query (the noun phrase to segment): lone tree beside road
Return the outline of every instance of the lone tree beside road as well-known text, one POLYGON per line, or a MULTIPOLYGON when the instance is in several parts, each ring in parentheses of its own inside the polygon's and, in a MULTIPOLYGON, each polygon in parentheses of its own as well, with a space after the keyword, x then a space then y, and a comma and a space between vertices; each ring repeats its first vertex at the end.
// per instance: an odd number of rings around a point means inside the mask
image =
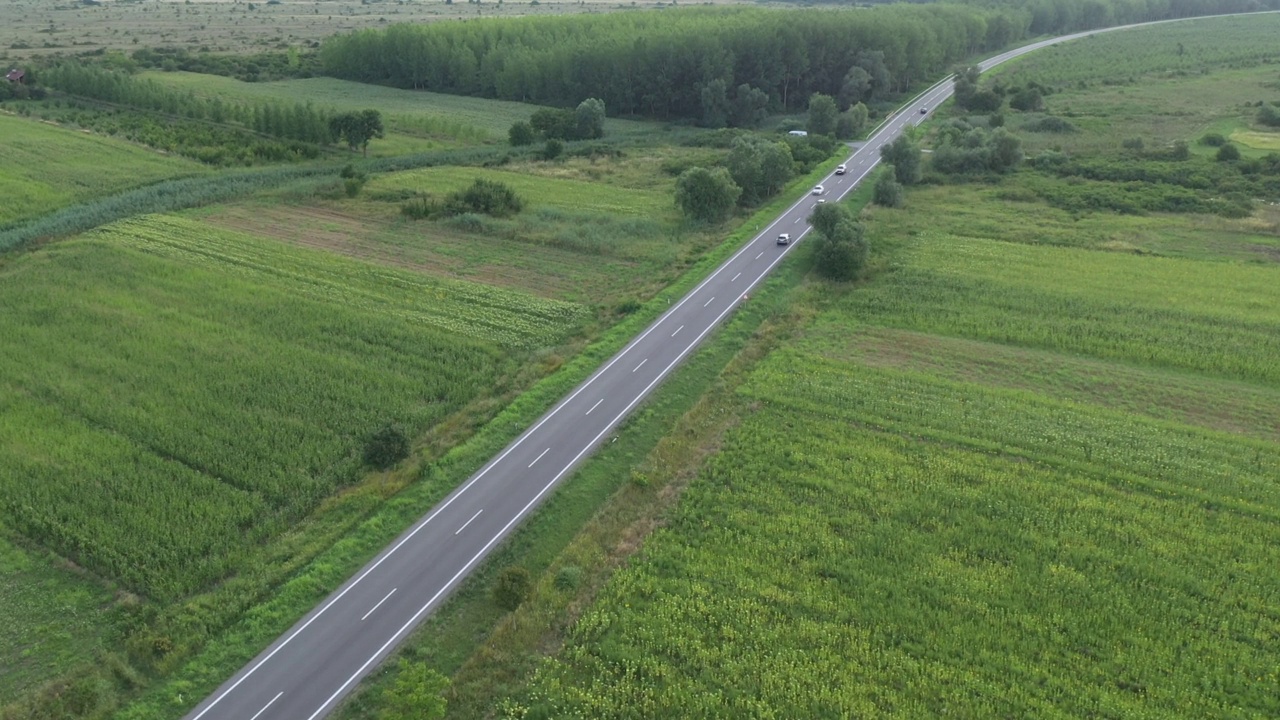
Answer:
POLYGON ((720 167, 714 170, 698 167, 694 167, 684 171, 676 180, 675 203, 689 219, 710 223, 722 221, 736 204, 742 190, 733 180, 726 169, 720 167))
POLYGON ((332 117, 329 123, 331 131, 334 137, 345 141, 353 152, 359 147, 367 157, 367 148, 371 139, 380 139, 384 137, 384 128, 380 111, 373 109, 367 109, 360 112, 350 112, 337 115, 332 117))
POLYGON ((815 253, 816 269, 820 275, 832 280, 845 281, 855 279, 865 265, 869 255, 869 247, 864 237, 864 228, 843 205, 834 203, 818 205, 809 219, 816 235, 815 241, 816 247, 815 253))
POLYGON ((913 185, 921 180, 921 153, 919 148, 907 135, 901 135, 891 143, 881 147, 881 156, 883 160, 893 166, 896 180, 903 185, 913 185))

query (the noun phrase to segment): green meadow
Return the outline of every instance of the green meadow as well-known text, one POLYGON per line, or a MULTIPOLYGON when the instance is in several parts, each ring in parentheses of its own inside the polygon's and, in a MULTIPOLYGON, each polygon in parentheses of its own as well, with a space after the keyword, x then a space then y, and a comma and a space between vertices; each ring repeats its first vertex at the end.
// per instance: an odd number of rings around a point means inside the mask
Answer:
POLYGON ((384 424, 397 424, 414 436, 503 383, 526 352, 562 342, 584 317, 580 307, 463 282, 439 280, 301 250, 169 216, 149 216, 122 222, 10 261, 3 268, 6 313, 0 325, 7 342, 0 373, 3 381, 3 521, 7 526, 140 595, 170 601, 208 586, 235 569, 247 550, 275 536, 361 473, 362 440, 384 424))
POLYGON ((36 217, 68 205, 173 177, 194 175, 208 172, 200 164, 180 158, 168 156, 125 142, 102 136, 74 132, 26 118, 0 114, 0 135, 5 139, 0 145, 0 192, 6 200, 0 208, 0 226, 36 217))
MULTIPOLYGON (((862 214, 874 254, 864 280, 842 288, 812 278, 793 292, 794 341, 770 351, 703 414, 730 417, 731 429, 676 472, 695 475, 674 509, 658 517, 640 549, 602 584, 574 597, 570 618, 538 641, 550 650, 524 685, 493 705, 503 718, 794 717, 1151 717, 1268 718, 1280 715, 1280 553, 1280 228, 1274 206, 1258 201, 1244 217, 1055 208, 1025 191, 1034 169, 1004 177, 914 188, 902 209, 870 208, 862 214)), ((1239 105, 1275 76, 1261 46, 1277 26, 1275 18, 1233 18, 1208 32, 1203 24, 1150 29, 1150 43, 1116 32, 1022 60, 1007 75, 1062 83, 1045 103, 1077 124, 1077 133, 1027 140, 1031 153, 1054 144, 1083 163, 1133 137, 1190 143, 1223 118, 1246 128, 1250 112, 1239 105), (1128 47, 1138 82, 1101 83, 1128 47), (1182 42, 1186 67, 1165 63, 1182 42)), ((537 603, 558 592, 546 578, 537 603)))

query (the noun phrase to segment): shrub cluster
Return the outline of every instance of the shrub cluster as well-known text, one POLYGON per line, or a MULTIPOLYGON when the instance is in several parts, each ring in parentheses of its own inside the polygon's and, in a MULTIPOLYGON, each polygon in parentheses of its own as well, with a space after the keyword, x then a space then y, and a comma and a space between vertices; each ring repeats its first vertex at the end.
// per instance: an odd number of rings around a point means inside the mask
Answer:
POLYGON ((939 172, 951 175, 968 175, 1010 172, 1022 163, 1023 157, 1020 139, 1003 128, 992 130, 973 126, 963 119, 954 119, 945 124, 939 131, 938 142, 931 159, 931 168, 939 172))
POLYGON ((184 48, 142 48, 132 53, 130 57, 135 67, 173 71, 183 71, 231 77, 247 82, 270 81, 294 78, 307 78, 319 73, 318 57, 314 51, 302 51, 295 48, 280 52, 266 52, 249 55, 217 54, 205 51, 192 52, 184 48))
POLYGON ((502 182, 478 178, 468 188, 450 193, 440 202, 427 197, 415 197, 400 207, 402 214, 413 219, 435 219, 451 217, 467 218, 482 215, 498 218, 509 217, 518 213, 523 209, 523 201, 511 187, 502 182))

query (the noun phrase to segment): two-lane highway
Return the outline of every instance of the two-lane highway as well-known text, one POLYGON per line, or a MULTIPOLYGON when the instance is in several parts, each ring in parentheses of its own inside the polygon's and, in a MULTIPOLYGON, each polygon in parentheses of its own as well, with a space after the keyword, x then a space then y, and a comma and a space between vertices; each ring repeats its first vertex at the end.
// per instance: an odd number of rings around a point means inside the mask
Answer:
MULTIPOLYGON (((325 715, 478 565, 579 462, 600 445, 631 411, 686 357, 809 232, 808 216, 819 197, 806 194, 429 513, 351 579, 187 715, 190 720, 314 720, 325 715), (786 231, 792 238, 788 245, 777 245, 777 235, 786 231)), ((846 162, 847 173, 823 178, 824 202, 843 199, 879 163, 881 146, 897 137, 908 126, 917 125, 952 94, 952 83, 946 78, 912 100, 886 121, 846 162)), ((1090 33, 1082 33, 1030 45, 983 62, 983 70, 1037 48, 1090 33)))

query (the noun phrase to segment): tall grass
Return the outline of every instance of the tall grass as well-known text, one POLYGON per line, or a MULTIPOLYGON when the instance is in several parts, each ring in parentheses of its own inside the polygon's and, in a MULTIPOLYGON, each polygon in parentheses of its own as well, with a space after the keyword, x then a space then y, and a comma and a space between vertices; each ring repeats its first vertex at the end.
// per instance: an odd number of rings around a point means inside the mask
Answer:
MULTIPOLYGON (((39 240, 68 236, 135 215, 164 212, 212 204, 310 178, 337 177, 338 165, 310 165, 302 167, 281 167, 258 170, 226 172, 215 175, 164 181, 101 199, 61 209, 25 223, 0 230, 0 254, 39 240)), ((382 172, 456 163, 479 162, 499 156, 493 149, 469 149, 415 154, 360 163, 361 167, 371 172, 382 172)))
POLYGON ((174 157, 167 157, 116 139, 85 134, 19 117, 0 115, 0 178, 0 233, 20 222, 51 212, 69 204, 83 202, 168 178, 203 174, 206 170, 198 164, 174 157))
POLYGON ((905 260, 862 292, 848 295, 843 309, 855 316, 870 317, 887 326, 1029 346, 1280 385, 1280 311, 1280 275, 1274 267, 1120 255, 1069 248, 1039 247, 950 236, 928 236, 905 254, 905 260))
POLYGON ((0 386, 5 386, 0 440, 0 519, 25 536, 150 598, 172 600, 205 587, 236 567, 250 547, 271 538, 358 475, 363 438, 390 421, 416 435, 498 385, 528 348, 557 343, 585 315, 580 307, 465 283, 442 281, 290 248, 172 217, 152 216, 114 224, 86 236, 16 258, 4 267, 0 293, 7 311, 0 322, 6 350, 0 357, 0 386))
POLYGON ((1267 717, 1280 712, 1276 649, 1269 639, 1280 627, 1268 590, 1279 581, 1280 508, 1272 480, 1280 470, 1276 447, 1168 425, 1168 443, 1126 442, 1150 427, 1138 424, 1122 435, 1124 416, 935 382, 924 376, 876 372, 786 352, 770 356, 745 391, 761 408, 728 438, 665 527, 649 538, 639 559, 620 570, 573 628, 565 648, 542 666, 528 691, 509 700, 505 716, 608 718, 758 716, 1083 717, 1091 714, 1267 717), (910 418, 891 435, 868 430, 883 406, 910 418), (1091 459, 1077 454, 1075 464, 1037 460, 1079 450, 1076 440, 1100 449, 1091 459), (1125 471, 1159 474, 1160 487, 1135 486, 1125 471), (986 436, 990 445, 950 442, 986 436))

